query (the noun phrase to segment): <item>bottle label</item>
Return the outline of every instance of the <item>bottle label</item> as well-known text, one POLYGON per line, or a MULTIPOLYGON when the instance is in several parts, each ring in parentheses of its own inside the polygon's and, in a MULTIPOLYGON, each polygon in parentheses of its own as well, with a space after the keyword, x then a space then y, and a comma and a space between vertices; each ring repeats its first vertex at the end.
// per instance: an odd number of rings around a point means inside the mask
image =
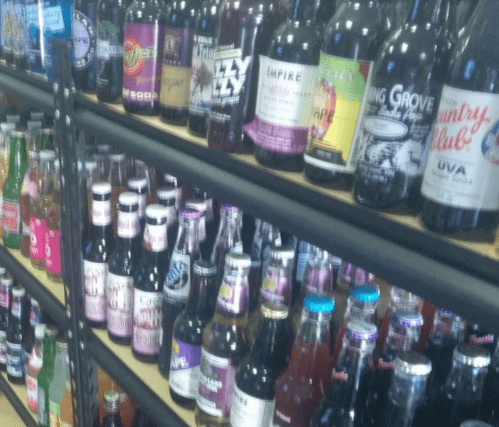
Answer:
POLYGON ((41 323, 41 311, 39 307, 40 306, 31 305, 30 314, 30 324, 33 329, 39 324, 41 323))
POLYGON ((45 392, 43 388, 38 388, 38 421, 39 425, 48 425, 48 416, 47 409, 45 406, 45 392))
POLYGON ((278 302, 290 306, 291 302, 291 288, 289 279, 287 275, 280 275, 280 269, 275 267, 267 267, 266 274, 261 286, 260 296, 264 302, 278 302))
POLYGON ((119 237, 126 238, 133 238, 139 235, 140 229, 139 218, 137 212, 130 213, 124 212, 119 212, 118 218, 117 233, 119 237))
POLYGON ((158 101, 161 81, 161 72, 160 55, 163 50, 164 34, 164 29, 161 25, 155 24, 139 24, 125 23, 123 85, 123 100, 137 104, 151 104, 158 101))
POLYGON ((230 427, 270 427, 274 411, 274 404, 273 400, 258 399, 243 392, 239 389, 237 385, 234 385, 234 388, 230 413, 230 427))
POLYGON ((163 251, 167 249, 167 229, 166 225, 156 225, 146 224, 144 236, 144 243, 145 249, 154 252, 159 252, 163 251))
POLYGON ((2 308, 10 309, 10 296, 9 292, 5 292, 2 290, 5 288, 0 288, 1 289, 2 289, 0 292, 0 306, 4 307, 2 308))
POLYGON ((300 241, 299 245, 298 254, 297 266, 296 277, 297 282, 299 283, 303 282, 305 272, 308 262, 309 258, 309 254, 310 244, 304 241, 300 241))
POLYGON ((303 282, 308 293, 316 294, 317 293, 330 293, 333 291, 332 286, 332 269, 319 269, 312 267, 307 270, 304 278, 304 282, 303 282))
POLYGON ((58 33, 63 32, 66 28, 64 21, 63 11, 61 6, 47 6, 51 3, 44 3, 43 13, 45 28, 49 28, 53 33, 58 33))
POLYGON ((109 21, 100 21, 98 25, 99 29, 97 41, 97 52, 96 52, 98 63, 99 65, 99 59, 104 60, 108 60, 112 58, 122 58, 124 54, 124 49, 123 44, 120 40, 121 28, 120 28, 109 21))
POLYGON ((107 277, 107 288, 106 292, 107 308, 107 327, 109 332, 116 336, 123 337, 131 337, 132 333, 132 319, 133 277, 129 276, 121 276, 108 272, 107 277))
POLYGON ((469 336, 469 343, 472 345, 478 346, 492 344, 494 341, 494 335, 490 334, 482 336, 478 336, 473 334, 469 336))
POLYGON ((12 343, 7 341, 7 373, 14 377, 20 378, 23 376, 25 363, 24 362, 25 355, 24 350, 22 344, 16 343, 12 343))
POLYGON ((106 320, 106 308, 105 287, 107 280, 108 268, 107 263, 97 263, 84 260, 85 296, 85 311, 87 319, 98 322, 102 322, 106 320))
POLYGON ((52 427, 60 427, 60 404, 52 401, 51 399, 49 402, 49 426, 52 427))
POLYGON ((218 357, 209 353, 203 347, 201 357, 200 372, 199 391, 197 397, 197 405, 203 411, 211 416, 229 418, 233 390, 235 385, 236 367, 232 366, 230 359, 218 357))
POLYGON ((193 39, 192 70, 190 89, 189 113, 195 115, 202 116, 209 113, 211 102, 214 62, 215 37, 195 34, 193 39))
POLYGON ((421 191, 425 197, 438 203, 458 208, 488 210, 494 211, 499 209, 499 95, 458 89, 444 85, 434 129, 431 145, 421 191))
POLYGON ((45 250, 45 264, 47 271, 56 274, 61 274, 61 251, 60 247, 61 239, 61 231, 57 230, 47 229, 46 233, 45 250))
POLYGON ((0 364, 6 365, 7 361, 7 348, 6 335, 6 331, 0 331, 0 364))
POLYGON ((201 356, 201 346, 196 346, 188 344, 174 338, 172 342, 170 373, 169 381, 171 389, 183 397, 190 399, 195 399, 197 395, 199 383, 201 356))
POLYGON ((191 284, 191 259, 190 255, 182 254, 174 250, 172 256, 170 263, 170 269, 165 280, 164 292, 165 300, 170 303, 184 302, 187 300, 191 284))
POLYGON ((314 93, 311 123, 308 135, 308 141, 304 159, 308 163, 323 169, 348 173, 354 173, 357 164, 362 122, 368 98, 366 93, 371 83, 373 66, 373 61, 360 61, 328 55, 321 52, 314 93))
POLYGON ((28 404, 29 408, 36 411, 38 407, 38 391, 37 378, 33 377, 28 374, 27 376, 26 374, 26 381, 28 400, 28 404))
POLYGON ((243 128, 255 144, 267 150, 289 154, 303 154, 306 148, 311 109, 316 71, 318 67, 280 61, 260 55, 260 64, 255 119, 243 128))
POLYGON ((191 29, 167 28, 165 30, 162 77, 161 83, 160 102, 162 106, 174 108, 187 108, 189 104, 190 86, 192 67, 192 60, 194 31, 191 29))
POLYGON ((31 216, 30 221, 30 254, 31 258, 37 261, 45 262, 45 243, 46 227, 46 223, 45 219, 31 216))
POLYGON ((383 357, 380 357, 379 361, 378 359, 378 370, 394 370, 395 366, 395 362, 394 360, 390 361, 386 361, 383 357))
POLYGON ((24 59, 28 59, 28 38, 27 40, 28 33, 27 29, 26 6, 26 2, 14 2, 14 13, 15 13, 13 21, 13 34, 14 54, 24 59))
POLYGON ((110 201, 98 201, 92 200, 92 223, 97 226, 105 226, 110 225, 112 221, 111 206, 110 201))
POLYGON ((160 334, 162 315, 161 309, 162 303, 162 294, 159 292, 147 292, 134 288, 134 299, 133 308, 134 318, 132 342, 133 349, 139 353, 146 355, 155 355, 159 354, 160 346, 160 334))
POLYGON ((246 313, 249 306, 249 288, 241 282, 240 278, 224 276, 222 283, 220 287, 217 299, 217 306, 221 308, 228 313, 238 315, 246 313))
POLYGON ((11 316, 20 319, 21 317, 21 315, 22 305, 19 300, 15 299, 13 299, 11 309, 11 316))
POLYGON ((96 29, 92 20, 78 10, 74 10, 73 17, 73 32, 74 66, 76 70, 82 70, 90 66, 94 61, 96 54, 96 29))
POLYGON ((20 234, 21 220, 20 210, 20 206, 18 201, 12 201, 4 197, 3 202, 3 214, 4 234, 13 234, 18 235, 20 234))

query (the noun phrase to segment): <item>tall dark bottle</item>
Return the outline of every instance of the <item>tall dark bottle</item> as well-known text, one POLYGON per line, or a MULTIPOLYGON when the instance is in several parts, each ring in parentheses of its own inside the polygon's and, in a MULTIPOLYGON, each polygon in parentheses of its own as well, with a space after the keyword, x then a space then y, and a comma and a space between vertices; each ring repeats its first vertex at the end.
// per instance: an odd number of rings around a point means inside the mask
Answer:
POLYGON ((104 410, 105 412, 103 420, 102 427, 123 427, 119 411, 120 407, 120 394, 116 391, 110 391, 105 393, 104 394, 104 410))
POLYGON ((163 286, 163 303, 162 308, 163 314, 162 335, 162 344, 160 354, 159 368, 161 373, 168 378, 170 366, 173 327, 176 318, 186 306, 191 286, 191 281, 194 275, 193 273, 194 261, 201 259, 198 237, 198 233, 200 212, 192 210, 182 210, 179 215, 179 227, 177 239, 170 263, 170 267, 163 286))
POLYGON ((172 252, 174 248, 178 232, 178 212, 175 207, 176 195, 176 189, 173 187, 160 187, 157 191, 157 202, 167 208, 167 228, 168 248, 171 257, 172 252))
POLYGON ((215 51, 215 64, 212 85, 212 96, 210 114, 210 123, 208 133, 208 143, 210 147, 221 149, 226 151, 239 152, 246 150, 243 126, 254 119, 257 83, 259 68, 259 55, 267 51, 268 45, 275 23, 274 3, 258 0, 245 0, 239 1, 227 0, 221 6, 217 45, 215 51))
POLYGON ((23 315, 24 305, 25 289, 19 286, 13 287, 12 294, 13 299, 12 301, 10 322, 6 337, 7 353, 7 377, 9 381, 15 384, 24 384, 25 380, 25 370, 24 335, 24 331, 22 319, 23 315))
POLYGON ((75 0, 73 7, 73 39, 74 51, 73 76, 76 89, 86 92, 94 92, 96 88, 96 65, 97 43, 97 18, 98 0, 75 0))
POLYGON ((97 31, 96 54, 96 84, 97 98, 103 102, 117 102, 121 97, 123 76, 124 34, 124 23, 126 8, 128 5, 128 0, 99 0, 97 14, 97 31))
POLYGON ((167 243, 167 209, 161 205, 153 204, 146 207, 146 227, 144 232, 143 247, 140 263, 135 273, 134 278, 132 353, 138 360, 148 363, 158 363, 161 341, 160 335, 162 322, 162 289, 169 263, 169 257, 167 243))
POLYGON ((85 285, 85 315, 90 326, 104 329, 106 326, 106 298, 105 293, 107 281, 108 267, 107 263, 112 252, 115 246, 112 223, 111 212, 111 185, 106 182, 99 182, 92 185, 92 223, 89 237, 83 248, 83 261, 85 285))
POLYGON ((315 18, 317 0, 294 0, 291 4, 291 14, 288 20, 274 32, 266 56, 261 55, 255 116, 254 120, 245 127, 245 131, 255 144, 255 157, 263 165, 275 168, 301 171, 303 167, 303 156, 306 146, 314 86, 314 79, 319 62, 320 47, 324 36, 315 18))
POLYGON ((230 427, 250 427, 271 426, 273 411, 273 403, 275 395, 275 387, 277 380, 284 372, 289 362, 293 339, 293 333, 287 320, 288 314, 288 307, 281 303, 266 303, 261 306, 261 314, 258 328, 251 352, 247 358, 242 362, 237 371, 230 413, 230 427))
POLYGON ((199 383, 202 341, 204 329, 213 316, 215 308, 218 288, 216 281, 216 269, 212 263, 204 260, 194 261, 193 278, 186 307, 177 317, 173 327, 171 356, 169 377, 170 395, 175 402, 184 407, 193 409, 195 406, 199 383))
POLYGON ((199 15, 196 23, 194 35, 192 59, 192 70, 190 87, 189 110, 188 127, 189 131, 195 135, 203 137, 206 136, 209 122, 209 114, 211 102, 215 47, 218 34, 219 12, 220 0, 205 0, 201 6, 199 15))
POLYGON ((159 97, 161 78, 161 58, 164 42, 164 26, 166 17, 163 8, 163 3, 159 0, 134 0, 126 12, 125 18, 124 35, 123 89, 122 94, 123 106, 127 112, 146 115, 156 115, 159 111, 159 97))
POLYGON ((116 246, 109 259, 106 289, 107 319, 107 327, 109 338, 116 343, 129 345, 131 341, 133 318, 133 276, 140 260, 141 244, 141 232, 138 215, 139 203, 137 194, 130 192, 120 193, 116 246))
POLYGON ((257 223, 254 235, 250 254, 253 262, 260 261, 260 275, 262 281, 269 261, 271 246, 280 247, 282 244, 281 233, 277 227, 262 220, 257 219, 256 222, 257 223))
POLYGON ((357 160, 360 135, 360 125, 366 106, 373 69, 373 62, 382 42, 383 29, 377 0, 358 0, 344 2, 326 27, 325 38, 321 51, 312 107, 312 116, 304 159, 306 176, 316 182, 330 182, 341 177, 351 176, 355 170, 357 160))
POLYGON ((385 42, 377 57, 368 98, 367 111, 362 124, 361 146, 354 182, 354 196, 358 203, 376 209, 388 208, 405 201, 409 209, 416 211, 421 207, 420 189, 432 126, 436 116, 438 102, 448 64, 447 58, 450 52, 442 51, 442 44, 440 40, 440 15, 444 13, 443 5, 445 0, 413 0, 403 25, 394 31, 385 42))
POLYGON ((459 35, 461 35, 467 27, 469 22, 479 3, 479 0, 462 0, 458 2, 457 9, 457 14, 456 19, 457 27, 459 35))
POLYGON ((30 301, 29 320, 24 327, 25 333, 24 339, 25 361, 26 366, 30 356, 33 348, 35 344, 35 330, 36 326, 40 324, 42 320, 41 310, 38 301, 31 297, 30 301))
POLYGON ((201 0, 173 0, 168 8, 165 30, 165 36, 164 49, 162 53, 162 68, 160 98, 160 116, 163 121, 170 124, 183 126, 187 124, 192 64, 193 44, 195 23, 201 0))
POLYGON ((6 371, 7 361, 7 344, 6 342, 7 332, 10 322, 10 314, 12 299, 13 277, 6 275, 0 279, 0 370, 6 371))

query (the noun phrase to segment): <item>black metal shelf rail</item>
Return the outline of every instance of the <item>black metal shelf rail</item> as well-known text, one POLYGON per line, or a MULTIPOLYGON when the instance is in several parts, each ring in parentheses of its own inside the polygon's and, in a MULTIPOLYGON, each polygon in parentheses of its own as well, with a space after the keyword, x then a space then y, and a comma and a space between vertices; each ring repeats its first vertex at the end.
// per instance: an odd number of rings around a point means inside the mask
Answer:
POLYGON ((5 376, 0 375, 0 389, 5 395, 11 404, 27 427, 38 427, 38 425, 35 421, 33 417, 26 407, 21 401, 17 395, 14 391, 10 386, 8 382, 4 377, 5 376))

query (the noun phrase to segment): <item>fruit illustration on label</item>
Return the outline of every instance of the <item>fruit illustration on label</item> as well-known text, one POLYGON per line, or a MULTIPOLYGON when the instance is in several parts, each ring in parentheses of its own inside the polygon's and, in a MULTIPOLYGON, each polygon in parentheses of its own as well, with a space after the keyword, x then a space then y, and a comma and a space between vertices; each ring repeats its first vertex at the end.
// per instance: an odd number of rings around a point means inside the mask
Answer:
POLYGON ((231 286, 224 282, 221 286, 219 292, 219 297, 223 299, 229 300, 231 298, 232 294, 232 291, 231 286))
POLYGON ((334 84, 330 84, 322 78, 318 83, 318 88, 319 94, 315 98, 314 115, 320 118, 317 125, 312 125, 311 131, 314 138, 321 140, 323 139, 333 121, 334 114, 336 106, 336 93, 334 84))
POLYGON ((180 348, 178 344, 174 338, 172 341, 172 351, 171 349, 172 355, 177 356, 179 354, 180 350, 180 348))

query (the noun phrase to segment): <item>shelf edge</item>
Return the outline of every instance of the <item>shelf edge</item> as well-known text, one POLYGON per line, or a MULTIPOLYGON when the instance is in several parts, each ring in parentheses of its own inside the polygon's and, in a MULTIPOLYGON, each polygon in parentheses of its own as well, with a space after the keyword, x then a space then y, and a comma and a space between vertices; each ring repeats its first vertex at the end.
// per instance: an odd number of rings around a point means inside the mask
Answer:
POLYGON ((24 423, 29 427, 39 427, 33 416, 28 410, 22 402, 15 392, 10 386, 8 382, 3 375, 0 375, 0 388, 3 392, 9 401, 24 423))

